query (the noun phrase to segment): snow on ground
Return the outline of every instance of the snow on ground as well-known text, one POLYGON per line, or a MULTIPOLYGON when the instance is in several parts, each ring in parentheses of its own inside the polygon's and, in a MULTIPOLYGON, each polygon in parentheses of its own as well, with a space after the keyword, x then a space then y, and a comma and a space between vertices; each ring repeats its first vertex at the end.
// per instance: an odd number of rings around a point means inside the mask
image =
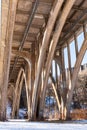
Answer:
POLYGON ((24 108, 20 109, 19 110, 19 119, 24 119, 25 114, 26 116, 27 110, 24 108))
POLYGON ((6 112, 6 116, 9 120, 11 117, 11 107, 9 103, 8 102, 6 112))
MULTIPOLYGON (((10 119, 11 118, 11 114, 12 110, 10 109, 12 109, 10 104, 9 103, 7 104, 6 115, 7 119, 10 119)), ((19 118, 20 119, 24 119, 25 114, 26 116, 27 110, 24 108, 21 109, 20 107, 19 112, 19 116, 18 114, 19 118)))
POLYGON ((76 123, 71 123, 73 124, 69 123, 63 123, 65 124, 59 123, 49 123, 35 122, 25 122, 24 119, 21 123, 19 120, 19 123, 17 119, 17 121, 15 120, 16 121, 4 122, 0 122, 0 130, 87 130, 87 121, 85 122, 81 122, 83 123, 79 122, 82 124, 76 123))

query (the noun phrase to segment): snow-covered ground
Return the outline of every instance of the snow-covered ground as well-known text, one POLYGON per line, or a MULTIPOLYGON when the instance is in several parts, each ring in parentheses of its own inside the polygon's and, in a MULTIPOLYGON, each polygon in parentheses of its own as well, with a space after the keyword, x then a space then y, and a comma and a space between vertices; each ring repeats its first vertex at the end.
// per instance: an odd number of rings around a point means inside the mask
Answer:
MULTIPOLYGON (((12 109, 10 104, 9 103, 7 104, 6 115, 7 119, 11 119, 11 114, 12 110, 10 109, 12 109)), ((20 119, 24 119, 25 114, 26 116, 27 110, 24 108, 21 109, 20 107, 19 112, 19 116, 18 114, 19 118, 20 119)))
POLYGON ((72 123, 67 123, 61 124, 63 123, 47 123, 33 122, 25 122, 24 119, 21 123, 19 120, 19 123, 17 119, 17 121, 15 120, 16 121, 4 122, 0 122, 0 130, 87 130, 87 121, 81 123, 80 121, 81 124, 77 123, 73 123, 71 124, 72 123))

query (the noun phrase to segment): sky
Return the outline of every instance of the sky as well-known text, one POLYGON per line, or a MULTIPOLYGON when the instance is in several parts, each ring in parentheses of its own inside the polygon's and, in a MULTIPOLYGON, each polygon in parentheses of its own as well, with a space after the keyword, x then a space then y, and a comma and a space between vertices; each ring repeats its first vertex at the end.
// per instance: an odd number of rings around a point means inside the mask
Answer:
MULTIPOLYGON (((71 63, 71 67, 73 68, 75 64, 76 60, 75 46, 75 43, 74 42, 76 41, 72 41, 69 45, 70 49, 71 63)), ((83 31, 80 35, 79 34, 77 38, 78 44, 78 53, 80 50, 84 40, 84 36, 83 31)), ((65 69, 69 68, 68 65, 68 56, 67 47, 65 47, 64 50, 64 59, 65 65, 65 69)), ((82 61, 81 65, 87 64, 87 50, 82 61)), ((55 62, 54 61, 52 62, 53 66, 53 76, 55 79, 55 72, 56 74, 55 69, 55 62)), ((60 73, 59 66, 57 66, 58 74, 59 77, 60 73)), ((87 29, 86 30, 87 32, 87 29)))
MULTIPOLYGON (((82 32, 78 37, 77 41, 78 39, 78 49, 80 50, 81 47, 84 40, 84 36, 82 32)), ((82 64, 83 65, 87 63, 87 49, 83 59, 82 64)))
MULTIPOLYGON (((72 41, 69 46, 70 48, 71 64, 71 67, 74 67, 76 60, 75 46, 74 41, 72 41)), ((83 43, 84 39, 84 34, 82 33, 77 37, 78 45, 78 52, 79 52, 83 43)), ((64 51, 64 58, 65 64, 65 68, 68 68, 68 58, 67 54, 68 56, 67 52, 67 48, 65 48, 64 51)), ((81 65, 83 65, 87 63, 87 50, 82 61, 81 65)))
MULTIPOLYGON (((71 63, 71 67, 73 68, 75 64, 76 60, 75 46, 75 42, 74 44, 75 41, 72 41, 69 45, 70 49, 71 63)), ((84 40, 84 36, 83 31, 80 35, 79 34, 77 38, 78 46, 78 53, 80 50, 84 40)), ((68 65, 68 56, 67 47, 65 47, 64 50, 64 59, 65 65, 65 69, 69 68, 68 65)), ((82 61, 81 65, 83 65, 87 64, 87 50, 82 61)), ((55 73, 56 75, 55 68, 55 62, 53 59, 52 63, 53 67, 53 76, 55 79, 55 73)), ((57 71, 59 77, 60 73, 60 70, 58 64, 57 67, 58 73, 57 71)), ((86 29, 86 31, 87 31, 87 30, 86 29)))

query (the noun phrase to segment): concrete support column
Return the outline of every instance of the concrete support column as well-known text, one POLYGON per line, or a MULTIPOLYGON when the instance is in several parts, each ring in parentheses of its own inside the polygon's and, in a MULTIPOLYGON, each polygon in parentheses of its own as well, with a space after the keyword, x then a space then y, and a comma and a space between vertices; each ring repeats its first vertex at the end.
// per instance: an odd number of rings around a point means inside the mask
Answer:
POLYGON ((0 108, 0 120, 5 120, 6 118, 6 101, 7 95, 6 95, 8 83, 9 69, 10 64, 11 48, 13 34, 14 24, 16 9, 17 0, 11 0, 13 1, 7 0, 8 1, 3 0, 2 3, 2 28, 1 41, 0 46, 1 44, 0 49, 1 49, 0 53, 1 51, 0 63, 1 61, 0 66, 1 64, 0 68, 2 68, 2 72, 0 69, 1 73, 0 71, 0 92, 1 90, 0 98, 1 96, 0 105, 1 105, 0 108))
POLYGON ((16 105, 17 103, 16 112, 17 120, 19 117, 19 113, 20 101, 21 93, 23 84, 23 80, 24 80, 23 74, 22 73, 21 79, 19 85, 19 87, 17 93, 17 98, 16 105))
POLYGON ((5 45, 2 43, 0 43, 0 87, 2 85, 2 81, 3 73, 3 66, 4 62, 3 64, 4 60, 4 51, 5 45))
POLYGON ((0 22, 4 23, 2 24, 2 28, 0 30, 2 30, 2 35, 0 32, 0 117, 1 119, 2 111, 1 113, 2 109, 2 99, 3 85, 3 75, 4 75, 3 71, 4 61, 4 57, 5 43, 5 38, 7 25, 8 15, 9 1, 10 0, 8 0, 6 4, 4 0, 2 2, 2 11, 1 15, 5 17, 2 17, 2 22, 0 19, 0 22))
POLYGON ((29 67, 29 64, 26 64, 26 82, 27 84, 26 89, 27 101, 28 113, 28 117, 30 120, 31 116, 31 105, 32 101, 31 103, 32 99, 31 101, 32 97, 31 86, 31 64, 29 67))
POLYGON ((61 97, 61 101, 60 114, 60 120, 63 120, 63 115, 64 103, 62 96, 61 97))
POLYGON ((58 91, 58 75, 57 64, 55 60, 55 66, 56 78, 56 84, 57 88, 56 88, 58 91))
POLYGON ((66 91, 65 93, 66 87, 66 78, 65 69, 64 56, 64 52, 62 48, 60 52, 62 66, 62 82, 61 86, 62 84, 61 89, 62 93, 61 98, 61 104, 60 115, 60 119, 63 120, 64 120, 65 115, 64 111, 66 106, 65 107, 66 99, 65 101, 66 97, 65 99, 66 95, 66 91))
MULTIPOLYGON (((32 44, 31 52, 32 50, 31 59, 31 86, 33 87, 34 82, 35 78, 35 44, 32 44)), ((33 91, 33 88, 32 89, 33 91)))
MULTIPOLYGON (((3 79, 3 70, 4 60, 4 56, 5 42, 5 38, 7 25, 8 15, 9 1, 10 0, 7 0, 7 2, 6 4, 4 0, 3 0, 1 4, 2 4, 2 9, 0 8, 0 28, 1 26, 0 31, 0 90, 1 90, 3 79), (1 16, 5 16, 3 17, 1 19, 1 16), (2 23, 2 27, 1 25, 2 23), (1 33, 2 31, 2 35, 1 33), (2 10, 2 13, 1 11, 2 10)), ((0 93, 0 100, 1 98, 1 91, 0 93)))
POLYGON ((4 75, 3 71, 4 57, 4 49, 5 45, 1 43, 0 44, 0 120, 2 120, 1 117, 3 113, 1 112, 2 110, 2 99, 3 85, 3 75, 4 75))
POLYGON ((38 37, 35 43, 35 78, 37 74, 37 66, 39 54, 39 44, 38 37))
POLYGON ((15 86, 15 91, 13 99, 12 112, 12 118, 13 120, 15 116, 16 106, 18 105, 15 105, 17 100, 18 89, 19 87, 19 83, 21 79, 20 80, 23 70, 22 68, 21 68, 18 74, 17 80, 15 86))
MULTIPOLYGON (((38 85, 40 86, 38 90, 37 96, 37 100, 36 111, 36 116, 35 114, 36 117, 35 118, 40 120, 42 118, 41 113, 41 109, 40 108, 41 106, 40 105, 41 97, 43 89, 43 70, 42 68, 41 76, 39 80, 39 84, 38 85)), ((39 47, 38 45, 39 49, 38 47, 39 51, 39 55, 40 53, 41 47, 43 35, 42 34, 39 38, 39 47)), ((41 33, 42 33, 42 32, 41 31, 41 33)))
POLYGON ((62 66, 62 77, 63 87, 65 87, 66 78, 65 69, 64 56, 64 52, 62 48, 61 51, 61 56, 62 60, 61 58, 62 62, 61 60, 62 66))

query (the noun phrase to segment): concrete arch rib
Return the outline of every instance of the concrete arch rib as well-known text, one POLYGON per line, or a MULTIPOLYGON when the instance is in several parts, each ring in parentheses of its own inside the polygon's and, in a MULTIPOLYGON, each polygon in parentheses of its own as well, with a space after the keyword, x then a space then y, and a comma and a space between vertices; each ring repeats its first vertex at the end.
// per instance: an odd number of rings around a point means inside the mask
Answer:
POLYGON ((38 60, 37 71, 38 72, 34 83, 34 89, 32 99, 32 103, 33 101, 32 106, 32 117, 33 119, 36 115, 35 116, 36 112, 34 111, 36 111, 36 107, 37 103, 36 104, 37 100, 37 95, 39 87, 39 82, 40 78, 43 65, 43 63, 45 58, 47 47, 48 47, 51 34, 52 31, 57 17, 59 13, 61 7, 64 1, 65 0, 57 0, 51 11, 50 15, 46 28, 43 38, 42 44, 40 52, 40 55, 38 60))
MULTIPOLYGON (((32 67, 31 60, 31 56, 28 52, 22 51, 14 51, 13 49, 12 54, 13 55, 14 55, 24 58, 27 63, 28 63, 28 67, 30 70, 30 78, 31 76, 31 65, 32 67)), ((30 85, 31 87, 31 83, 30 81, 30 85)))
POLYGON ((69 90, 67 96, 66 108, 67 110, 67 119, 69 117, 70 111, 70 106, 72 99, 73 93, 74 87, 75 89, 75 84, 77 80, 77 78, 79 71, 82 60, 87 49, 87 35, 86 33, 86 37, 81 48, 76 61, 73 73, 71 81, 69 84, 69 90))
POLYGON ((67 0, 67 1, 63 10, 60 17, 56 27, 56 29, 53 36, 51 43, 51 47, 49 51, 49 53, 47 59, 46 68, 46 72, 45 76, 44 85, 43 84, 44 88, 42 98, 42 102, 44 102, 44 97, 46 89, 46 87, 49 75, 51 64, 54 54, 56 46, 58 42, 61 32, 65 22, 70 11, 75 1, 76 0, 67 0))
POLYGON ((31 115, 31 89, 29 89, 26 77, 26 75, 23 71, 23 77, 25 81, 26 93, 27 97, 27 101, 28 113, 28 119, 30 119, 31 115))
POLYGON ((28 112, 28 118, 30 118, 30 108, 31 110, 30 105, 30 98, 29 94, 30 96, 30 91, 27 89, 29 89, 28 86, 26 78, 26 76, 23 69, 21 68, 19 72, 18 77, 16 82, 15 95, 14 93, 13 107, 12 113, 12 117, 13 119, 15 115, 15 111, 17 111, 17 115, 18 115, 19 107, 21 92, 22 88, 23 80, 25 81, 25 85, 27 98, 27 102, 28 112))
POLYGON ((23 78, 25 81, 26 86, 25 84, 26 88, 27 100, 28 110, 28 118, 30 118, 30 114, 31 104, 31 96, 30 98, 31 94, 30 95, 31 87, 31 59, 30 61, 31 58, 29 54, 29 53, 22 51, 21 52, 17 51, 12 51, 12 55, 14 55, 24 58, 28 65, 29 72, 30 74, 29 73, 30 77, 29 75, 30 79, 27 80, 25 77, 26 77, 24 73, 24 70, 21 68, 18 75, 16 83, 15 87, 16 85, 15 94, 16 96, 14 96, 13 107, 12 114, 12 118, 14 118, 16 108, 15 103, 16 105, 17 95, 17 93, 19 84, 20 78, 22 79, 21 75, 22 75, 23 72, 23 78))
POLYGON ((30 66, 31 63, 31 57, 29 53, 24 51, 14 51, 13 49, 12 54, 13 55, 15 55, 23 58, 27 61, 30 66))
POLYGON ((24 80, 23 73, 22 73, 20 82, 19 83, 17 90, 17 91, 16 95, 17 93, 17 97, 15 94, 14 99, 15 97, 16 96, 16 102, 15 107, 16 105, 15 109, 16 115, 18 119, 19 113, 19 111, 20 99, 22 88, 23 82, 24 80))
POLYGON ((31 89, 31 66, 32 68, 31 60, 31 56, 28 52, 22 51, 14 51, 13 49, 12 54, 13 55, 14 55, 24 58, 28 65, 28 68, 30 72, 30 77, 29 75, 30 79, 30 83, 29 81, 28 86, 30 86, 29 88, 31 89))
POLYGON ((16 104, 15 106, 17 98, 17 93, 20 80, 23 70, 22 68, 21 68, 18 74, 18 75, 15 87, 16 87, 15 90, 14 99, 13 100, 12 113, 12 118, 14 118, 16 109, 16 104))
POLYGON ((20 98, 22 89, 23 85, 22 87, 23 81, 24 79, 25 82, 25 86, 27 99, 27 103, 28 113, 28 120, 30 117, 30 101, 29 96, 30 92, 28 91, 28 87, 25 73, 23 72, 25 71, 23 71, 20 83, 17 93, 18 93, 17 104, 17 116, 19 112, 19 110, 20 98))

